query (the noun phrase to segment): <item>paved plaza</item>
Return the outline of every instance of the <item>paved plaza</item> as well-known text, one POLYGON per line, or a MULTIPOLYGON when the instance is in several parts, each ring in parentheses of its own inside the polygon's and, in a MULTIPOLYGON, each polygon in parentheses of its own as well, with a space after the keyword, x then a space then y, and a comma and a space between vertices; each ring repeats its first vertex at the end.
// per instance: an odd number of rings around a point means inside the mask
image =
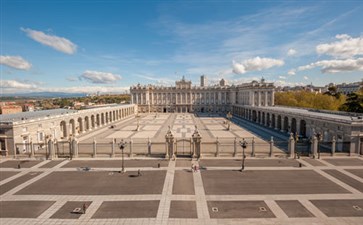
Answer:
POLYGON ((216 116, 198 116, 191 114, 149 114, 116 123, 113 128, 107 127, 79 137, 80 144, 79 157, 71 160, 60 158, 52 161, 41 159, 0 159, 0 224, 47 224, 192 224, 343 224, 363 224, 363 159, 359 157, 349 157, 343 156, 329 157, 324 154, 321 160, 304 157, 297 159, 288 159, 284 151, 275 146, 271 158, 269 140, 264 140, 256 134, 234 124, 229 131, 224 118, 216 116), (119 149, 115 152, 115 157, 111 157, 109 148, 115 138, 117 142, 122 139, 133 142, 134 155, 129 155, 127 145, 124 160, 125 173, 121 173, 121 153, 119 149), (246 150, 245 170, 241 173, 242 161, 241 147, 237 145, 237 153, 233 158, 233 141, 245 138, 251 143, 252 137, 256 143, 256 157, 252 157, 250 144, 246 150), (196 124, 202 136, 202 158, 198 160, 188 157, 190 152, 190 138, 195 129, 196 124), (162 158, 165 153, 165 135, 170 127, 177 141, 184 140, 176 143, 177 159, 169 161, 162 158), (146 141, 149 139, 154 145, 149 156, 136 153, 147 153, 146 141), (97 157, 91 158, 87 153, 92 153, 92 145, 94 141, 98 143, 97 150, 97 157), (216 142, 220 143, 216 157, 216 142))
POLYGON ((247 157, 245 170, 240 173, 241 161, 230 156, 222 159, 204 158, 198 161, 186 158, 177 158, 174 162, 161 159, 141 158, 125 160, 126 172, 120 173, 121 159, 90 159, 42 161, 3 159, 0 164, 0 188, 1 192, 0 211, 0 224, 7 224, 156 224, 363 224, 363 167, 360 163, 363 159, 342 157, 315 159, 302 158, 297 160, 277 158, 255 158, 247 157), (192 164, 200 168, 196 171, 191 171, 192 164), (16 168, 19 163, 26 167, 16 168), (83 205, 88 209, 83 214, 83 205))
MULTIPOLYGON (((112 141, 116 141, 115 157, 120 157, 121 153, 116 144, 122 140, 129 143, 132 141, 132 151, 133 155, 146 155, 149 140, 151 144, 150 154, 155 156, 165 154, 165 135, 170 127, 175 139, 177 155, 188 155, 191 151, 191 136, 194 133, 196 126, 202 137, 202 153, 206 156, 212 156, 216 154, 223 156, 231 156, 234 151, 234 140, 238 143, 244 137, 249 144, 246 150, 246 154, 250 155, 252 151, 251 144, 253 139, 255 143, 255 152, 256 156, 269 154, 270 148, 270 139, 266 140, 236 124, 232 123, 229 130, 225 118, 218 115, 213 115, 203 114, 199 115, 184 113, 167 113, 163 114, 142 114, 137 118, 131 118, 114 124, 112 129, 111 125, 100 130, 78 137, 79 143, 78 151, 80 157, 90 157, 92 154, 92 143, 97 142, 97 157, 110 157, 112 141), (218 141, 218 154, 216 145, 218 141)), ((285 155, 286 153, 278 146, 282 143, 275 143, 273 150, 273 155, 285 155)), ((130 144, 125 147, 125 153, 128 155, 130 151, 130 144)), ((239 145, 237 145, 237 154, 241 154, 239 145)), ((287 137, 286 139, 286 147, 287 145, 287 137)))

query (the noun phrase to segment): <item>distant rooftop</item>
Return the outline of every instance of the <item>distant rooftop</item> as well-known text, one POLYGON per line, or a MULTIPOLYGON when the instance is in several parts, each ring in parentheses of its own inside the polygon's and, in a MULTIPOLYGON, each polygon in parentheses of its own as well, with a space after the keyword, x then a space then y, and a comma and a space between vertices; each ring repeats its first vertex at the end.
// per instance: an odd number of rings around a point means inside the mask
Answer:
POLYGON ((78 112, 77 110, 63 109, 53 109, 49 110, 46 110, 30 112, 23 112, 11 114, 0 115, 0 122, 15 122, 20 121, 27 120, 44 117, 49 116, 53 116, 66 114, 70 114, 78 112))

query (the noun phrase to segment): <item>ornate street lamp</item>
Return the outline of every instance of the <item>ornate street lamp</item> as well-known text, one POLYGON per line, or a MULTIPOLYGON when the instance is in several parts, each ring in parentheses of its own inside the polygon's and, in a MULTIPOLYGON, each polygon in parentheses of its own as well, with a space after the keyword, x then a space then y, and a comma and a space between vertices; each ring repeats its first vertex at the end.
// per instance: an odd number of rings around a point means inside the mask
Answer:
POLYGON ((240 146, 241 146, 243 150, 242 155, 242 163, 241 170, 239 171, 243 172, 245 165, 245 160, 246 156, 245 154, 245 150, 247 147, 247 141, 245 141, 244 137, 241 142, 240 140, 240 146))
POLYGON ((297 159, 295 158, 300 158, 298 155, 297 148, 298 150, 297 146, 299 138, 298 134, 296 131, 295 134, 294 138, 295 144, 295 153, 294 158, 297 159), (299 157, 296 157, 297 156, 299 157))
POLYGON ((126 147, 127 143, 128 142, 126 142, 122 139, 118 145, 122 153, 122 165, 120 173, 124 173, 125 172, 124 163, 124 148, 126 147))
POLYGON ((230 123, 232 122, 230 122, 233 116, 232 116, 231 112, 228 112, 226 116, 227 117, 227 121, 228 125, 227 123, 228 127, 228 130, 230 130, 230 123))

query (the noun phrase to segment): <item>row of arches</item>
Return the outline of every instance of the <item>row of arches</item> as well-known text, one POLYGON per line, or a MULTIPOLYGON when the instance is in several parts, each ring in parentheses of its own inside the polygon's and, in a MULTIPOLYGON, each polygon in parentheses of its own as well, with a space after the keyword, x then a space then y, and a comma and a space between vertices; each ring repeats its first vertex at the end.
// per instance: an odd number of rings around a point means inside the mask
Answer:
POLYGON ((136 112, 134 106, 129 106, 131 107, 127 107, 119 109, 110 109, 106 111, 102 111, 100 112, 96 110, 91 113, 85 115, 72 118, 68 120, 62 120, 60 123, 61 139, 67 139, 72 136, 76 136, 78 135, 106 125, 113 122, 118 121, 135 113, 136 112))
POLYGON ((252 121, 283 132, 290 133, 296 133, 304 137, 308 136, 307 135, 307 125, 306 120, 293 117, 281 114, 266 112, 261 110, 255 109, 249 109, 233 106, 233 113, 239 116, 252 121))

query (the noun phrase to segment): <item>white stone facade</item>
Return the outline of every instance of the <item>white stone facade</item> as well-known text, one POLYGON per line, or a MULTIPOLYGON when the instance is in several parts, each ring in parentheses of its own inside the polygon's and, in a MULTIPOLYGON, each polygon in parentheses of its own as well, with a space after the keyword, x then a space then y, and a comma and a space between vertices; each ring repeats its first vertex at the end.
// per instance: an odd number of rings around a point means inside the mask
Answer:
POLYGON ((225 85, 225 82, 221 82, 220 85, 212 86, 192 86, 192 81, 187 81, 183 78, 182 80, 176 82, 175 86, 171 87, 148 85, 138 85, 130 87, 131 99, 132 103, 138 105, 139 112, 185 112, 224 113, 231 110, 231 105, 235 104, 255 106, 274 106, 274 87, 273 83, 267 83, 262 80, 260 82, 254 81, 250 83, 235 85, 225 85))
POLYGON ((40 111, 39 116, 34 115, 31 117, 26 115, 33 115, 28 112, 19 114, 21 117, 11 119, 2 117, 2 120, 0 124, 1 134, 0 139, 2 152, 7 154, 14 155, 15 145, 24 144, 24 149, 30 143, 46 143, 47 139, 52 139, 60 141, 64 141, 82 134, 84 134, 134 115, 137 111, 137 105, 117 105, 111 106, 84 110, 57 113, 53 113, 52 110, 40 111), (49 112, 49 115, 45 115, 44 112, 49 112))

